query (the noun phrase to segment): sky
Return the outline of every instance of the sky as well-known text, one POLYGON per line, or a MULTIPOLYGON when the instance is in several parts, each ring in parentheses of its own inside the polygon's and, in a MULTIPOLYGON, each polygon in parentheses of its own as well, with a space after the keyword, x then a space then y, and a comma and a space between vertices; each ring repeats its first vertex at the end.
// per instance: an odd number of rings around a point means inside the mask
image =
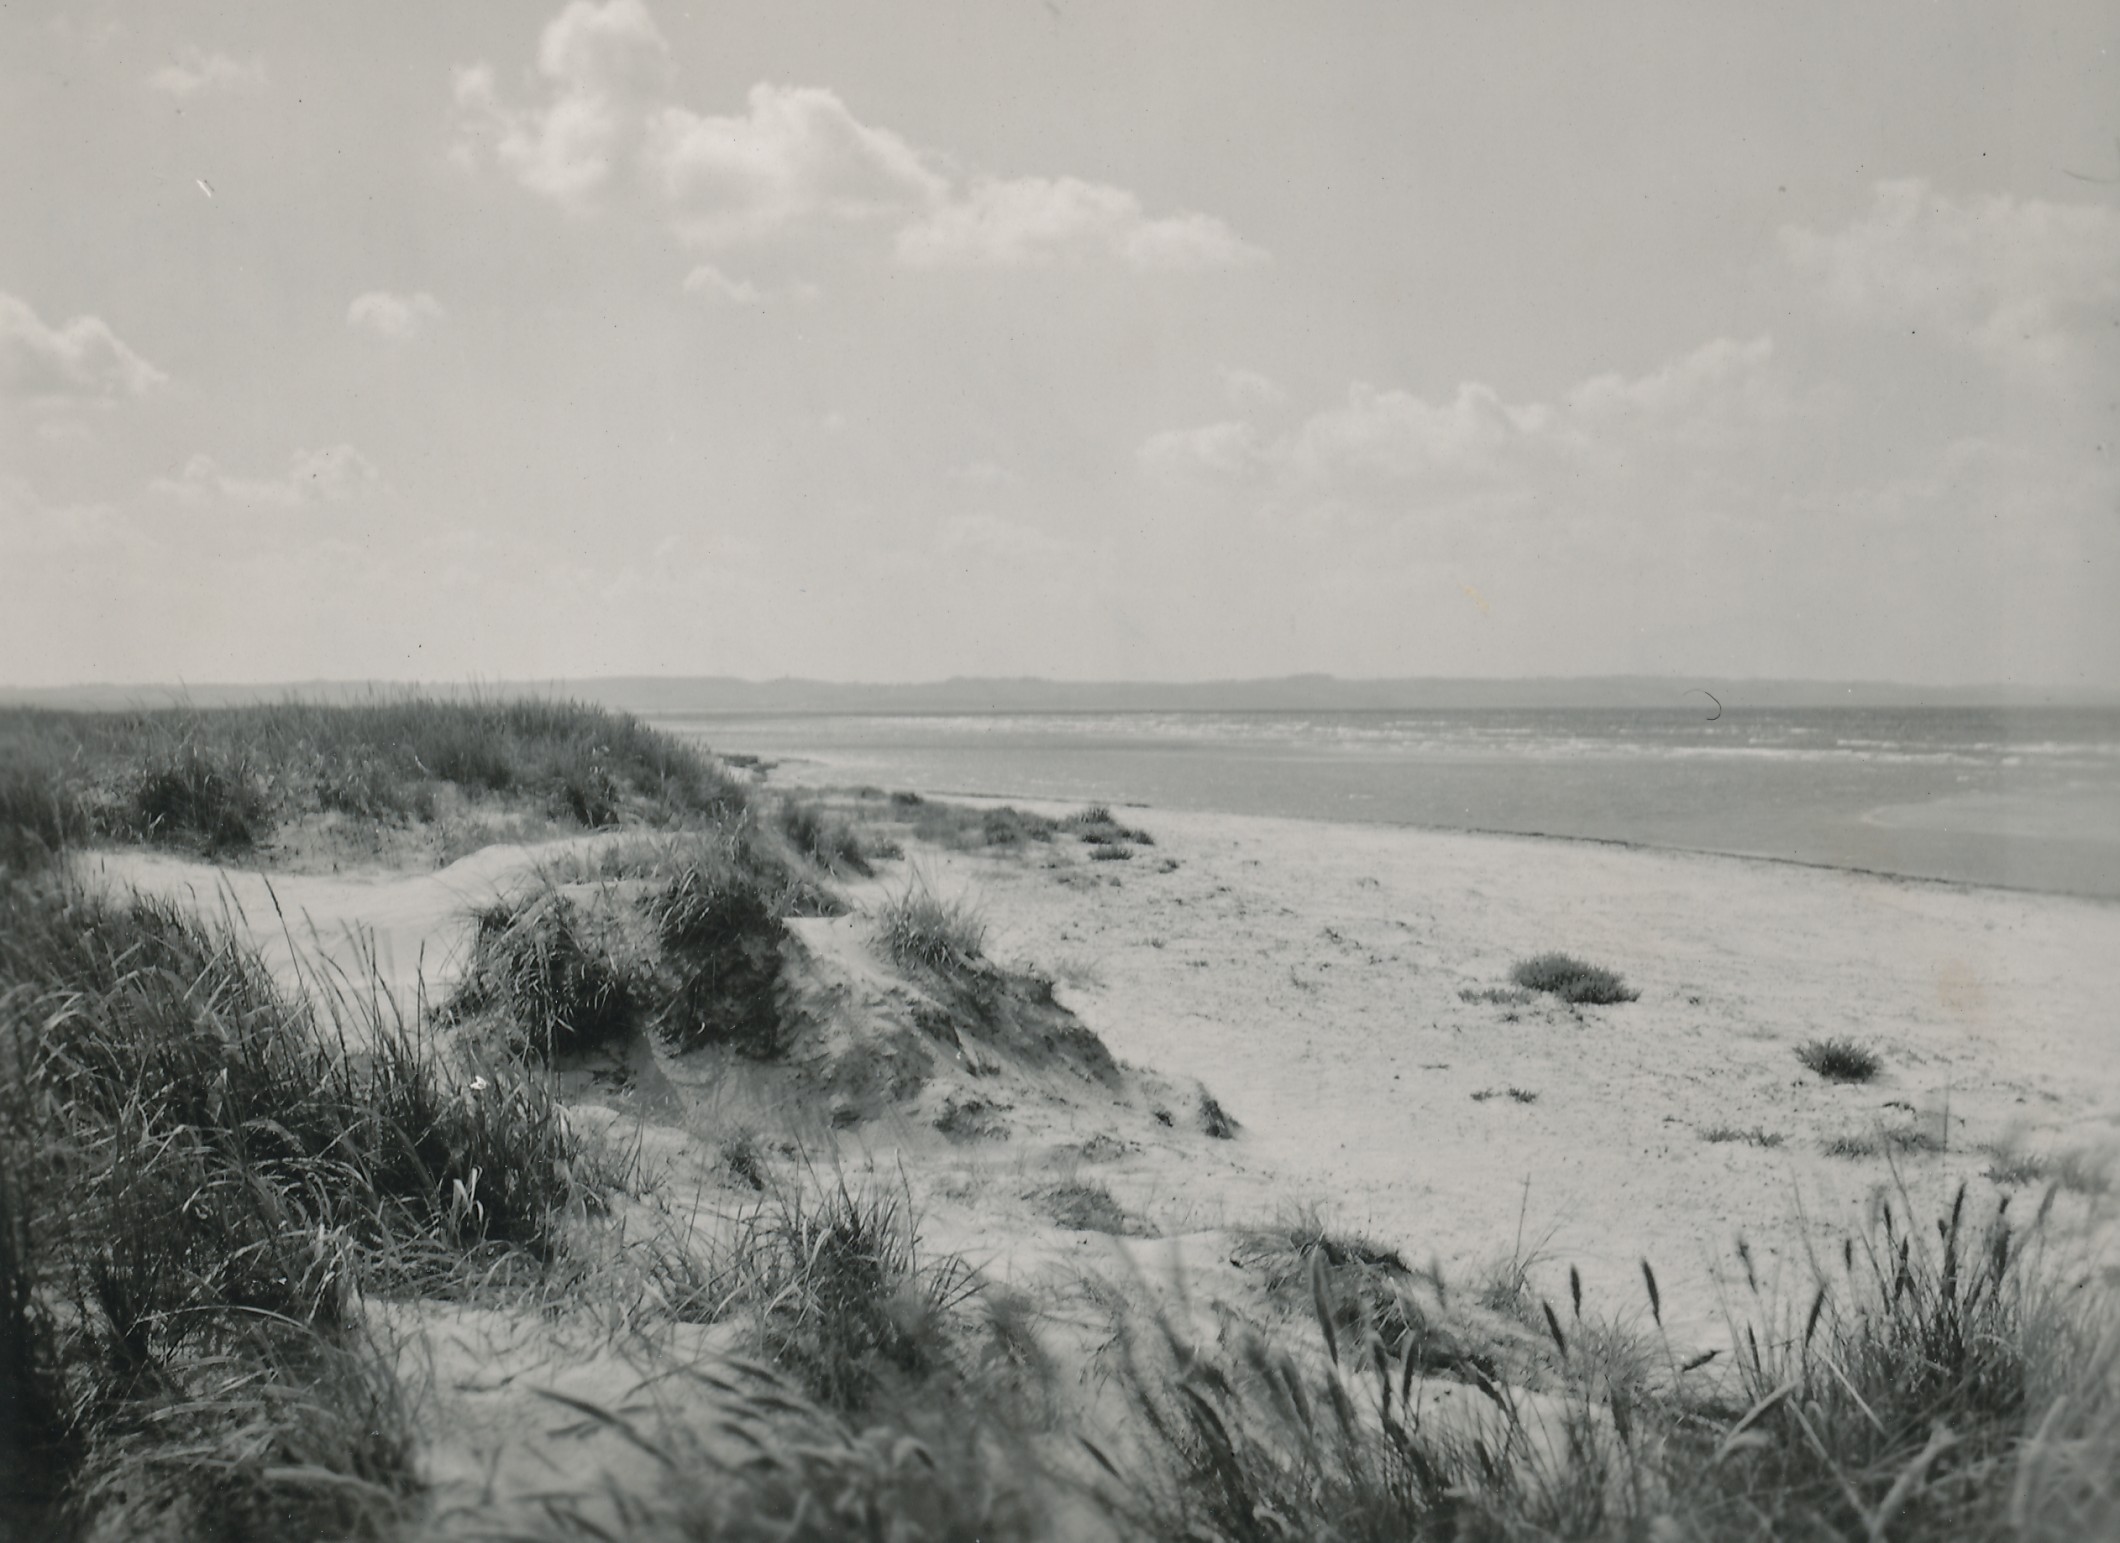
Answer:
POLYGON ((2120 7, 2079 4, 1240 3, 1236 0, 726 0, 37 3, 0 0, 0 683, 534 679, 646 673, 914 681, 966 674, 1174 680, 1328 672, 1346 676, 1659 674, 2120 685, 2120 7))

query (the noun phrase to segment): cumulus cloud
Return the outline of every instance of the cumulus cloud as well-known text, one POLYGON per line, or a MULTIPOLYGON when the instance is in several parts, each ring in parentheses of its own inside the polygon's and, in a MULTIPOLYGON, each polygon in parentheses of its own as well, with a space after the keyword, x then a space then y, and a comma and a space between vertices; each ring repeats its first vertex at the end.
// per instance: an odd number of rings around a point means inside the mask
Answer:
POLYGON ((1914 178, 1877 183, 1868 211, 1842 230, 1824 233, 1795 225, 1780 231, 1781 252, 1844 312, 1869 321, 1925 327, 2005 361, 2049 366, 2082 353, 2093 335, 2104 345, 2120 309, 2120 211, 2104 205, 2068 204, 1998 195, 1955 198, 1914 178))
POLYGON ((538 56, 538 99, 511 103, 486 63, 458 70, 455 86, 459 128, 456 158, 469 168, 489 161, 531 190, 581 213, 623 193, 644 200, 687 246, 712 252, 829 228, 879 227, 889 232, 899 261, 922 267, 1011 266, 1103 258, 1141 269, 1187 269, 1254 263, 1265 255, 1204 213, 1151 216, 1127 190, 1070 177, 960 180, 942 159, 887 128, 864 122, 829 88, 761 82, 749 88, 741 112, 701 112, 673 99, 670 48, 641 0, 573 0, 544 30, 538 56))
POLYGON ((1147 216, 1135 194, 1119 188, 1072 178, 978 179, 963 193, 938 200, 925 215, 898 231, 895 247, 901 260, 919 267, 1018 266, 1103 257, 1145 270, 1223 267, 1258 262, 1266 254, 1242 240, 1221 221, 1195 212, 1160 218, 1147 216))
POLYGON ((263 59, 238 60, 225 53, 205 51, 195 46, 186 46, 174 61, 161 67, 147 78, 152 89, 183 99, 215 92, 239 92, 260 89, 267 82, 263 59))
POLYGON ((60 325, 48 325, 26 301, 0 291, 0 390, 33 400, 54 403, 108 401, 144 393, 165 382, 167 377, 123 342, 100 317, 82 314, 60 325))
POLYGON ((341 444, 314 450, 297 450, 285 474, 277 477, 247 477, 228 473, 209 454, 193 454, 177 477, 156 479, 150 486, 153 492, 191 507, 231 506, 258 511, 289 512, 326 505, 347 503, 381 483, 375 466, 351 445, 341 444))
POLYGON ((409 341, 444 318, 445 310, 432 294, 422 291, 407 295, 378 290, 362 293, 350 303, 346 316, 347 326, 394 341, 409 341))
POLYGON ((1587 378, 1551 402, 1511 402, 1490 385, 1466 381, 1446 399, 1431 400, 1404 389, 1353 383, 1342 401, 1315 411, 1289 432, 1269 438, 1248 420, 1238 419, 1154 434, 1139 447, 1142 463, 1163 473, 1257 476, 1292 491, 1362 484, 1436 488, 1519 481, 1538 475, 1576 476, 1709 447, 1739 449, 1762 444, 1794 407, 1789 385, 1773 372, 1774 343, 1763 336, 1748 340, 1718 339, 1637 377, 1609 373, 1587 378))

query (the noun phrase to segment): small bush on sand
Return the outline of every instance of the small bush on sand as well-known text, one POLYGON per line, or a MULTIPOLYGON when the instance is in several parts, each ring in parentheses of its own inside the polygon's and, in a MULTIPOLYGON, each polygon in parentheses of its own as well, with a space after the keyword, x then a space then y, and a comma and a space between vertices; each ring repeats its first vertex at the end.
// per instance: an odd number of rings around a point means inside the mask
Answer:
POLYGON ((1154 846, 1153 838, 1147 831, 1124 825, 1113 816, 1107 805, 1093 804, 1061 820, 1059 826, 1075 834, 1083 843, 1094 846, 1154 846))
POLYGON ((1239 1123, 1220 1103, 1213 1095, 1203 1088, 1199 1095, 1198 1111, 1201 1130, 1211 1138, 1221 1140, 1233 1139, 1241 1127, 1239 1123))
POLYGON ((1796 1055, 1801 1063, 1816 1074, 1830 1081, 1846 1083, 1861 1083, 1871 1081, 1881 1069, 1881 1060, 1875 1053, 1850 1039, 1837 1037, 1810 1041, 1797 1048, 1796 1055))
POLYGON ((1563 953, 1548 952, 1517 963, 1510 972, 1514 983, 1527 990, 1552 994, 1570 1003, 1604 1005, 1628 1002, 1638 999, 1639 992, 1628 987, 1620 976, 1610 970, 1588 964, 1563 953))
POLYGON ((877 935, 884 952, 897 963, 949 976, 968 972, 982 959, 986 926, 968 900, 944 901, 917 880, 902 893, 887 900, 877 912, 877 935))

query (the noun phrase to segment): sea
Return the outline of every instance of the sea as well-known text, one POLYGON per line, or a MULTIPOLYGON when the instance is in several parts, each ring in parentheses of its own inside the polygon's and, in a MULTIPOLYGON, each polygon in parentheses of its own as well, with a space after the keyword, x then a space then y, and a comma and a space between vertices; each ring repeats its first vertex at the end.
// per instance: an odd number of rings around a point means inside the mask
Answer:
POLYGON ((1713 852, 1951 882, 2120 899, 2120 708, 1833 707, 1718 710, 1704 702, 1697 708, 1460 709, 1417 711, 1160 711, 961 714, 654 714, 657 723, 717 750, 801 764, 803 780, 1052 801, 1138 805, 1460 831, 1497 832, 1713 852))

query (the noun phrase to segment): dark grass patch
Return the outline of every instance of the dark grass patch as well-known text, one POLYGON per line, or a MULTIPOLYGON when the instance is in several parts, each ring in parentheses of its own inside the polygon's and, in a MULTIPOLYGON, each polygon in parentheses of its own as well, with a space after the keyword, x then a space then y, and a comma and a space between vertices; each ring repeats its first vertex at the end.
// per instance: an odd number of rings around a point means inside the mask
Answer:
POLYGON ((397 1021, 385 998, 340 991, 325 1002, 335 1020, 283 994, 259 960, 225 934, 162 902, 104 900, 55 883, 0 888, 0 1381, 13 1444, 33 1451, 50 1501, 96 1536, 388 1536, 416 1487, 409 1423, 394 1381, 348 1310, 354 1288, 451 1294, 520 1264, 533 1276, 557 1255, 564 1218, 594 1205, 594 1156, 571 1137, 544 1081, 503 1065, 476 1076, 444 1070, 422 1028, 397 1021))
POLYGON ((1485 1102, 1505 1097, 1514 1102, 1527 1105, 1536 1102, 1538 1095, 1535 1091, 1512 1086, 1504 1089, 1487 1088, 1475 1091, 1470 1096, 1474 1102, 1485 1102))
POLYGON ((1848 1038, 1837 1037, 1807 1042, 1796 1049, 1796 1056, 1805 1067, 1826 1080, 1843 1083, 1861 1083, 1871 1081, 1881 1069, 1881 1059, 1869 1049, 1848 1038))
POLYGON ((1036 1193, 1036 1197, 1055 1225, 1067 1230, 1126 1235, 1143 1231, 1141 1224, 1121 1207, 1105 1186, 1094 1183, 1073 1182, 1051 1186, 1036 1193))
POLYGON ((1198 1114, 1201 1130, 1212 1139, 1225 1140, 1233 1139, 1241 1129, 1240 1123, 1227 1111, 1214 1096, 1203 1088, 1199 1093, 1198 1114))
POLYGON ((814 802, 786 797, 776 813, 776 824, 792 845, 830 873, 851 872, 865 877, 874 873, 869 852, 851 826, 814 802))
POLYGON ((722 1043, 754 1058, 767 1059, 783 1050, 789 1029, 781 993, 786 897, 777 894, 773 876, 754 863, 709 851, 700 853, 672 874, 645 904, 661 947, 666 999, 657 1016, 657 1029, 666 1042, 681 1050, 722 1043))
POLYGON ((1125 825, 1114 817, 1107 805, 1093 804, 1058 821, 1058 827, 1075 835, 1085 844, 1102 847, 1130 846, 1154 846, 1153 838, 1147 831, 1125 825))
POLYGON ((498 1023, 510 1053, 546 1062, 621 1044, 637 1031, 650 1007, 652 988, 647 961, 628 951, 614 917, 595 915, 579 900, 563 891, 548 889, 490 905, 478 912, 471 959, 463 981, 446 1010, 452 1018, 490 1017, 498 1023))
POLYGON ((1700 1136, 1703 1141, 1712 1144, 1745 1144, 1764 1149, 1778 1148, 1784 1144, 1785 1137, 1779 1133, 1770 1132, 1761 1127, 1742 1128, 1726 1125, 1719 1125, 1701 1129, 1700 1136))
POLYGON ((1090 854, 1093 861, 1130 861, 1134 855, 1134 850, 1126 845, 1094 845, 1090 854))
POLYGON ((1512 968, 1511 977, 1518 986, 1530 991, 1551 994, 1573 1004, 1609 1005, 1634 1001, 1640 996, 1616 972, 1589 964, 1562 953, 1548 952, 1519 962, 1512 968))

